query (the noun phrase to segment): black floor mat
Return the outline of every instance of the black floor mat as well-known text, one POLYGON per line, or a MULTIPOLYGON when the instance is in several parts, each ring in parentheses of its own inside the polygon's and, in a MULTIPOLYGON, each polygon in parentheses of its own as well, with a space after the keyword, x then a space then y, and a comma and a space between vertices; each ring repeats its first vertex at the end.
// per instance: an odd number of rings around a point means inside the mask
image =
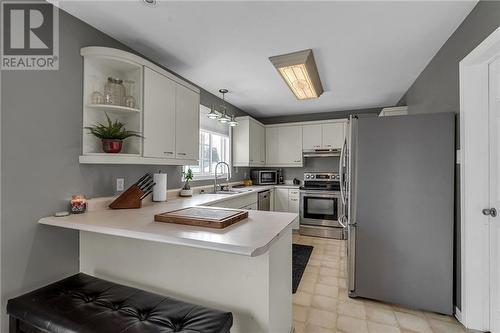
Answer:
POLYGON ((307 264, 313 249, 313 246, 297 244, 292 244, 292 293, 296 293, 298 287, 307 264))

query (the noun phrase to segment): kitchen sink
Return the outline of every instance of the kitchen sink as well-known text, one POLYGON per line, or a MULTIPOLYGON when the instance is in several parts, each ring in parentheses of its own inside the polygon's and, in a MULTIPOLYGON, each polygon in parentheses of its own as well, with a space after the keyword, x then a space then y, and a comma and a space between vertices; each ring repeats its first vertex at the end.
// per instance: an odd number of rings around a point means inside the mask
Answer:
POLYGON ((248 192, 253 191, 250 189, 232 189, 230 190, 222 190, 214 192, 213 191, 209 192, 202 192, 205 194, 236 194, 248 192))

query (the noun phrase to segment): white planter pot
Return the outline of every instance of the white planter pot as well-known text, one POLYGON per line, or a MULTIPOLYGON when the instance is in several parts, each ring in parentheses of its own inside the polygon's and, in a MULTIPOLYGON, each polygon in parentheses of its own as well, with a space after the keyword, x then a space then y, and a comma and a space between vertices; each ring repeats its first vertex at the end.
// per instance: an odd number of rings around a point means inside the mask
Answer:
POLYGON ((185 191, 184 189, 180 191, 180 196, 185 197, 189 197, 193 195, 193 191, 192 189, 186 190, 185 191))

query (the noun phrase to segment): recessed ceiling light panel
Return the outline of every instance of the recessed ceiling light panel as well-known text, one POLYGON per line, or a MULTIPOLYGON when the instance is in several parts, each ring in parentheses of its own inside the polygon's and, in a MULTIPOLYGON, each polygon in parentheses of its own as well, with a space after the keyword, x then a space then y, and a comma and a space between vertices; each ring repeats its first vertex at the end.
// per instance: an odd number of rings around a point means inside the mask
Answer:
POLYGON ((323 93, 323 89, 315 62, 312 50, 310 49, 292 53, 270 57, 269 59, 276 68, 282 77, 294 94, 299 100, 318 98, 323 93))

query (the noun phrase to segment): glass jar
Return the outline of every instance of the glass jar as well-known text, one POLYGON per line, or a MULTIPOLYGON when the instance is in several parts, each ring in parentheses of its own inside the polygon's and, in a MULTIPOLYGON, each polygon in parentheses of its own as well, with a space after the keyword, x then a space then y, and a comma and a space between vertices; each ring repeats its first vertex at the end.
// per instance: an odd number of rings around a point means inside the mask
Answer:
POLYGON ((91 104, 102 104, 104 103, 104 99, 103 94, 97 91, 94 91, 91 95, 91 104))
POLYGON ((116 78, 108 77, 107 81, 104 88, 104 98, 105 104, 116 105, 123 105, 125 94, 125 88, 123 84, 123 80, 116 78))
POLYGON ((127 107, 131 108, 135 108, 136 106, 136 102, 134 97, 130 95, 128 96, 126 96, 124 100, 124 105, 127 107))

